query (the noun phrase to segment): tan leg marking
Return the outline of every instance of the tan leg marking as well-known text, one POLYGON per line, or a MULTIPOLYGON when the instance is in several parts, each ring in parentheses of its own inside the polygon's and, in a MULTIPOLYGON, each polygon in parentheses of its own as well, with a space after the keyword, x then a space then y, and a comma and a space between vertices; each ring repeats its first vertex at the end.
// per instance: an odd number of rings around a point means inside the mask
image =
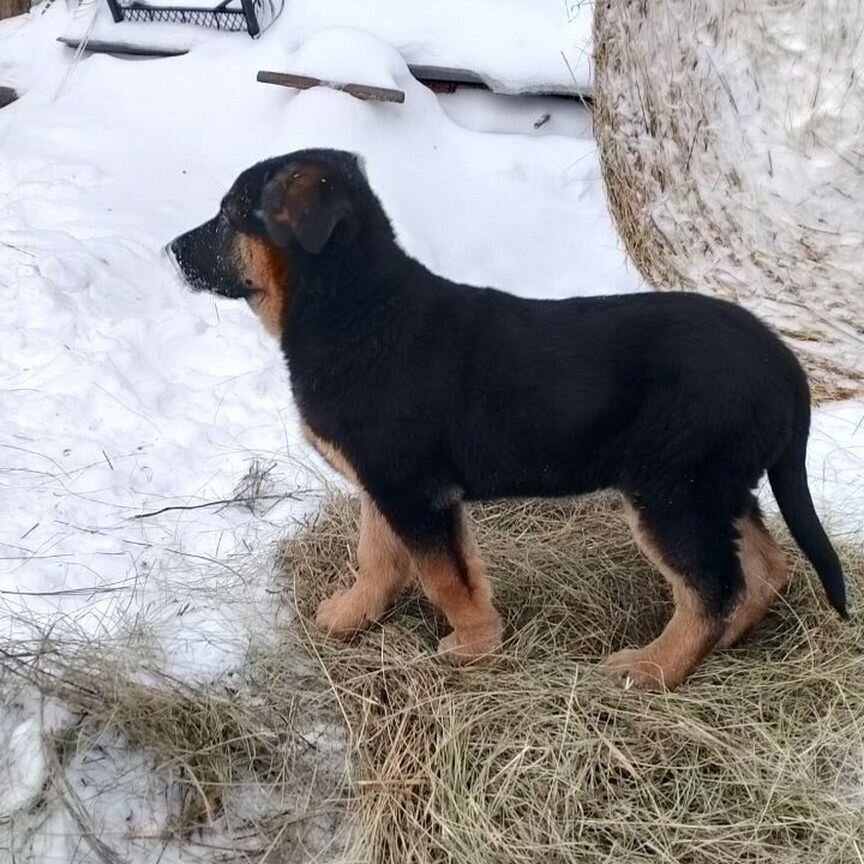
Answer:
POLYGON ((673 689, 679 685, 712 649, 719 636, 719 629, 704 615, 702 603, 697 593, 689 587, 681 576, 665 562, 662 554, 645 528, 637 511, 630 505, 625 503, 625 510, 635 541, 644 555, 662 574, 671 585, 676 609, 660 636, 643 648, 618 651, 607 658, 604 664, 637 687, 648 689, 673 689))
POLYGON ((785 556, 764 526, 753 517, 737 520, 736 527, 740 535, 738 543, 739 553, 746 584, 745 591, 741 600, 730 616, 726 629, 719 643, 720 647, 730 647, 762 620, 774 599, 786 588, 789 578, 785 556))
POLYGON ((466 522, 464 511, 460 508, 460 535, 457 549, 452 552, 414 555, 421 585, 429 600, 443 612, 453 631, 439 642, 438 652, 454 663, 467 663, 497 651, 502 643, 503 629, 500 618, 492 603, 492 588, 472 533, 466 522))
MULTIPOLYGON (((349 588, 338 591, 320 603, 315 616, 316 625, 329 634, 340 637, 348 637, 376 621, 388 610, 412 573, 411 557, 406 547, 393 531, 369 495, 361 491, 361 519, 357 558, 358 566, 354 584, 349 588)), ((318 436, 304 423, 302 427, 304 435, 327 463, 336 471, 359 486, 357 474, 352 464, 338 447, 318 436)))
POLYGON ((382 617, 394 602, 411 574, 411 559, 407 549, 391 528, 370 497, 364 493, 361 499, 361 514, 360 535, 357 555, 358 567, 354 584, 350 588, 339 591, 319 604, 315 618, 316 625, 327 633, 340 637, 348 637, 382 617))

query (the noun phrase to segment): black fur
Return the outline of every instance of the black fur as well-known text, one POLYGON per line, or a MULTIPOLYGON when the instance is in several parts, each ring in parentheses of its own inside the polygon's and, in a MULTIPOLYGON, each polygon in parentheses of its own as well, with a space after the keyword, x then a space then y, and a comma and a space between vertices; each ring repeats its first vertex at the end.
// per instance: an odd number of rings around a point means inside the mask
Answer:
POLYGON ((248 296, 243 274, 231 266, 224 244, 237 231, 266 239, 290 260, 292 274, 281 339, 299 412, 315 434, 340 448, 395 531, 416 549, 451 548, 454 543, 453 509, 455 501, 530 496, 570 496, 612 487, 631 500, 668 563, 695 586, 710 616, 725 617, 743 585, 734 520, 757 511, 751 491, 766 471, 792 534, 817 570, 834 609, 846 615, 844 582, 840 564, 816 516, 807 485, 804 462, 810 419, 809 392, 805 374, 791 351, 753 315, 732 303, 688 293, 655 293, 549 301, 521 299, 496 290, 455 284, 432 273, 398 247, 389 221, 355 157, 339 151, 310 150, 263 162, 241 175, 223 205, 223 215, 177 239, 171 249, 190 283, 230 296, 248 296), (301 214, 316 226, 312 250, 285 227, 294 176, 311 166, 325 178, 327 191, 301 214))

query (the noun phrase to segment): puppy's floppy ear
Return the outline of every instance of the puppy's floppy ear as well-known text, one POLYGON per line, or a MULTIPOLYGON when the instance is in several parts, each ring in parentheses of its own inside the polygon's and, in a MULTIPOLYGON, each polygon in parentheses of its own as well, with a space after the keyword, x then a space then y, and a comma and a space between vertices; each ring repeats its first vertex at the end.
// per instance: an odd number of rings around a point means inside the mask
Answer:
POLYGON ((278 246, 288 246, 294 238, 304 250, 314 254, 322 253, 338 223, 350 214, 350 203, 340 183, 330 178, 321 167, 309 164, 296 163, 286 167, 267 182, 263 189, 259 214, 264 223, 271 241, 278 246))

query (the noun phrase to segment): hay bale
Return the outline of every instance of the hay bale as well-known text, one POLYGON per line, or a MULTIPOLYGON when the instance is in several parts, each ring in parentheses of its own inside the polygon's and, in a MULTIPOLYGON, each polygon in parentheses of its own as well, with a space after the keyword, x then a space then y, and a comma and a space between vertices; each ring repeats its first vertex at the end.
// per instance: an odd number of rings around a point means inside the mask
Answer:
POLYGON ((818 398, 837 399, 859 392, 864 382, 864 228, 861 218, 864 180, 864 40, 860 39, 862 6, 856 2, 801 0, 779 3, 673 0, 664 3, 603 0, 595 6, 595 124, 609 204, 630 256, 649 284, 655 288, 696 290, 737 300, 777 326, 805 358, 818 398))
POLYGON ((30 11, 31 5, 31 0, 0 0, 0 20, 24 14, 30 11))
MULTIPOLYGON (((670 606, 662 581, 637 554, 616 498, 595 497, 578 501, 491 504, 473 508, 480 547, 486 557, 510 636, 501 656, 490 666, 454 669, 433 656, 443 623, 425 601, 408 596, 387 622, 346 646, 308 631, 310 652, 318 657, 344 712, 352 737, 354 810, 360 825, 357 859, 389 864, 471 861, 475 864, 586 864, 617 861, 717 864, 739 861, 779 864, 860 864, 864 837, 864 621, 842 624, 832 613, 799 555, 792 550, 792 592, 743 646, 713 655, 679 692, 664 695, 624 692, 595 667, 598 660, 613 649, 652 638, 661 628, 670 606)), ((357 502, 339 497, 328 502, 314 522, 285 543, 281 563, 287 600, 308 621, 320 599, 349 580, 358 527, 357 502)), ((842 557, 852 586, 864 587, 864 551, 847 548, 842 557)))

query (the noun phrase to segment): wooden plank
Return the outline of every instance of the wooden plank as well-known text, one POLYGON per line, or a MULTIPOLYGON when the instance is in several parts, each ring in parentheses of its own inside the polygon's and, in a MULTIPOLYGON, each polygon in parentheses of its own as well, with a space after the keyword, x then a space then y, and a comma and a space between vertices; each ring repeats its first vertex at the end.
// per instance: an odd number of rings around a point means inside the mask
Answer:
MULTIPOLYGON (((137 45, 116 41, 91 39, 86 42, 85 50, 92 53, 121 54, 133 56, 156 57, 164 57, 181 56, 189 52, 186 48, 165 48, 137 45)), ((80 46, 82 39, 74 37, 61 36, 56 40, 69 47, 76 49, 80 46)))
POLYGON ((408 68, 413 77, 434 91, 439 92, 452 92, 461 87, 490 89, 481 76, 469 69, 419 64, 408 64, 408 68))
POLYGON ((479 74, 469 69, 456 67, 448 67, 420 64, 408 64, 408 68, 414 78, 436 93, 453 93, 460 89, 484 89, 497 95, 516 96, 541 96, 555 98, 576 99, 590 107, 592 98, 590 92, 575 87, 566 89, 551 86, 544 90, 542 86, 521 91, 515 90, 498 91, 479 74))
POLYGON ((398 90, 354 83, 346 83, 322 80, 314 77, 261 70, 257 75, 257 82, 274 84, 303 90, 321 86, 347 93, 359 99, 396 103, 405 103, 405 92, 398 90))

